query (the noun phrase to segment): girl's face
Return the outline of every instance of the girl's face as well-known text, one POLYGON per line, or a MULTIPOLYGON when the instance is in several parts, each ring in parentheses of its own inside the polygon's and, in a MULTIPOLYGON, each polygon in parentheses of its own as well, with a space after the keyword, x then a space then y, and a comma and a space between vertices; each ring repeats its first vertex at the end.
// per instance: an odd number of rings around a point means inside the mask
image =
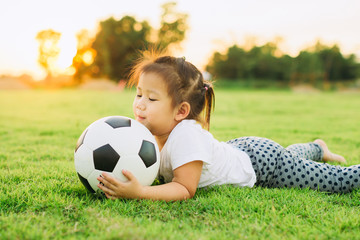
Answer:
POLYGON ((139 79, 137 87, 137 93, 134 100, 133 105, 133 110, 136 120, 146 126, 151 132, 155 137, 167 137, 178 122, 175 118, 177 110, 172 105, 172 98, 168 94, 166 85, 162 77, 155 73, 149 73, 142 73, 139 79))

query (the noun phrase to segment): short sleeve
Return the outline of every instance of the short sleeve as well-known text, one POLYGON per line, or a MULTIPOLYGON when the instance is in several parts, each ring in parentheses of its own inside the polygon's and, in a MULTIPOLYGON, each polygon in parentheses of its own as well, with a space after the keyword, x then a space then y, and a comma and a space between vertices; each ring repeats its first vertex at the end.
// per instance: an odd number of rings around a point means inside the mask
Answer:
POLYGON ((209 137, 203 134, 202 129, 196 129, 196 128, 189 131, 177 131, 177 136, 173 138, 173 140, 171 144, 171 148, 169 149, 172 168, 174 170, 179 167, 187 163, 198 160, 202 161, 206 164, 210 164, 212 157, 212 144, 210 140, 209 142, 209 137))

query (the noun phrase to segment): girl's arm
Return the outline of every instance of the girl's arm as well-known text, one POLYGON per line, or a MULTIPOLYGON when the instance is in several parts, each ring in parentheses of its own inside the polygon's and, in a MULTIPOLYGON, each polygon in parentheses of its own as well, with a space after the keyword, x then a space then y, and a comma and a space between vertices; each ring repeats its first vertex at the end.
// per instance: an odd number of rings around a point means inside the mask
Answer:
POLYGON ((98 187, 103 190, 107 198, 115 199, 118 198, 130 198, 147 199, 171 201, 174 200, 182 200, 192 198, 195 194, 201 174, 203 163, 202 161, 193 161, 181 166, 174 170, 174 177, 172 182, 161 185, 151 186, 142 186, 130 171, 123 170, 124 176, 128 178, 129 182, 121 182, 113 177, 109 174, 103 172, 102 177, 97 178, 103 185, 99 184, 98 187))

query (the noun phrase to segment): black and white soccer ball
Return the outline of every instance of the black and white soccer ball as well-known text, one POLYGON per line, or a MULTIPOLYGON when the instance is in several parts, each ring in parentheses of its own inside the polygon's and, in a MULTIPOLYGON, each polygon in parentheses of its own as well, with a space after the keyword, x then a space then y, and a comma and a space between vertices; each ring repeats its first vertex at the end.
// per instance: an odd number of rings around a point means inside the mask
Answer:
POLYGON ((121 116, 111 116, 97 120, 85 129, 78 140, 74 155, 75 164, 75 168, 79 178, 84 186, 92 193, 101 193, 102 191, 96 186, 100 183, 96 178, 103 172, 109 173, 120 181, 125 182, 129 180, 121 173, 123 169, 130 170, 142 185, 151 185, 155 179, 159 169, 160 161, 159 150, 155 138, 145 126, 133 119, 121 116))

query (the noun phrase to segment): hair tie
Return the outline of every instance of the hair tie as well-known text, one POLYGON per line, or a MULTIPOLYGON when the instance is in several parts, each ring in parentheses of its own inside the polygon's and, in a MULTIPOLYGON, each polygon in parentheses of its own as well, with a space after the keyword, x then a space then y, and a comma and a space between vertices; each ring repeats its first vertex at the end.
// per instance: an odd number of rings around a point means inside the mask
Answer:
POLYGON ((206 92, 209 88, 211 86, 206 83, 204 83, 204 88, 206 92))

